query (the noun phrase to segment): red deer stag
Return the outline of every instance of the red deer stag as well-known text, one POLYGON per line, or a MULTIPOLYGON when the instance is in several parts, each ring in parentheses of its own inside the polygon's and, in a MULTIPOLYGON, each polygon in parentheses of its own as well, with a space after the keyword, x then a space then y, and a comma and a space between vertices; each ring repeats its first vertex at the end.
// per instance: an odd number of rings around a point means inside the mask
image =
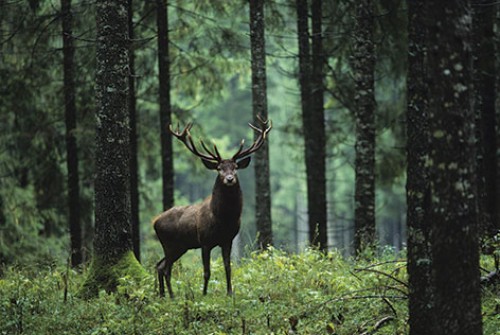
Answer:
POLYGON ((239 230, 243 202, 241 190, 235 170, 247 168, 251 159, 250 155, 262 147, 272 127, 271 121, 264 121, 259 118, 261 128, 248 124, 251 128, 258 132, 258 136, 250 147, 244 149, 244 141, 242 140, 239 148, 232 158, 226 160, 221 157, 215 143, 212 151, 200 140, 204 152, 200 152, 196 147, 190 133, 191 123, 186 126, 181 133, 178 126, 176 131, 169 127, 171 134, 177 138, 195 155, 200 157, 205 167, 218 172, 211 196, 207 197, 203 202, 197 204, 185 206, 176 206, 160 214, 153 222, 156 233, 162 245, 165 257, 157 263, 157 267, 159 283, 160 296, 165 296, 164 280, 165 278, 170 298, 174 297, 171 285, 171 273, 173 263, 177 260, 189 249, 201 248, 204 271, 204 281, 203 294, 206 295, 208 283, 210 276, 210 254, 212 249, 217 246, 221 247, 226 276, 227 288, 227 294, 232 295, 230 256, 233 240, 239 230))

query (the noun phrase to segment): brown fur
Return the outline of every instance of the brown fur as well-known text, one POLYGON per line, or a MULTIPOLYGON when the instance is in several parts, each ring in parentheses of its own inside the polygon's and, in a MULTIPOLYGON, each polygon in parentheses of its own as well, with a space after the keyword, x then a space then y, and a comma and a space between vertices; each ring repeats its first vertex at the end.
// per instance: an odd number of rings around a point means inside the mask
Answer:
POLYGON ((173 299, 173 294, 171 286, 171 272, 173 263, 183 255, 189 249, 201 248, 204 270, 204 281, 203 294, 207 293, 208 282, 210 277, 210 254, 212 249, 217 246, 221 247, 226 276, 227 288, 227 293, 232 295, 230 257, 233 240, 240 228, 240 218, 243 204, 241 191, 235 170, 247 168, 251 160, 250 155, 262 147, 272 126, 272 122, 257 116, 260 126, 248 125, 259 134, 250 147, 244 149, 244 141, 242 141, 238 150, 231 159, 222 159, 215 144, 212 151, 201 141, 205 153, 200 152, 196 147, 190 133, 193 123, 189 123, 181 132, 178 126, 176 131, 169 125, 170 133, 182 142, 189 151, 201 159, 206 168, 218 171, 212 194, 199 204, 173 207, 155 218, 153 224, 164 251, 165 256, 157 265, 160 295, 165 296, 164 284, 166 280, 169 295, 173 299))
POLYGON ((236 176, 236 169, 246 167, 251 159, 246 158, 244 164, 235 162, 231 160, 223 160, 216 167, 219 172, 214 185, 212 195, 206 198, 203 202, 193 205, 173 207, 156 217, 153 222, 154 228, 163 248, 165 256, 157 265, 160 295, 164 297, 164 279, 165 279, 170 297, 174 297, 171 286, 171 272, 173 263, 183 255, 189 249, 201 248, 204 268, 204 283, 203 294, 207 294, 207 288, 210 275, 210 254, 212 249, 217 246, 221 247, 226 274, 227 293, 232 295, 230 260, 232 241, 239 231, 242 206, 242 195, 240 186, 236 176))

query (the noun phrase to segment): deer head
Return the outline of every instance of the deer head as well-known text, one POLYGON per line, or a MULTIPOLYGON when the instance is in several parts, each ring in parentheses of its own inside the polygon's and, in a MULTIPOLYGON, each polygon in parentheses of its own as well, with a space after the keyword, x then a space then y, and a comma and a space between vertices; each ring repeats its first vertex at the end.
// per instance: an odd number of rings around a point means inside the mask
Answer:
POLYGON ((195 155, 200 158, 207 169, 213 170, 217 170, 220 179, 224 185, 229 186, 236 185, 238 182, 236 174, 236 170, 247 168, 251 160, 251 154, 258 150, 264 143, 270 130, 272 129, 272 122, 269 120, 264 121, 261 117, 257 117, 261 127, 257 127, 249 123, 249 126, 259 134, 257 138, 250 147, 244 149, 244 140, 241 141, 240 146, 236 153, 229 159, 223 159, 220 154, 215 144, 213 144, 213 149, 211 149, 200 139, 200 143, 204 151, 203 153, 196 147, 190 133, 193 123, 188 123, 184 130, 180 131, 179 124, 175 131, 170 124, 169 129, 170 133, 177 138, 195 155))

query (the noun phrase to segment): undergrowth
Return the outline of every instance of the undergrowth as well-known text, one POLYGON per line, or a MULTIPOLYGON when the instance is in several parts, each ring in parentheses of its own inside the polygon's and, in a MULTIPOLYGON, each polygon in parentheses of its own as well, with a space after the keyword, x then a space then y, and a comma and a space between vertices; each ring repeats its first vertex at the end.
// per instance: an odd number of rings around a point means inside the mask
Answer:
MULTIPOLYGON (((254 253, 233 265, 234 296, 226 297, 223 265, 219 257, 212 261, 212 276, 207 297, 200 294, 203 280, 201 261, 193 257, 184 259, 175 266, 172 282, 177 299, 159 298, 153 261, 146 260, 144 267, 151 274, 140 282, 128 277, 121 278, 117 293, 112 294, 100 292, 97 298, 86 300, 78 298, 76 293, 85 275, 65 267, 53 266, 24 268, 14 267, 8 268, 0 282, 0 334, 248 334, 408 334, 407 294, 405 261, 382 255, 377 261, 348 261, 336 252, 323 254, 314 250, 308 250, 300 254, 290 254, 274 249, 261 253, 254 253)), ((495 334, 500 327, 500 298, 493 292, 485 291, 483 298, 484 334, 495 334)))

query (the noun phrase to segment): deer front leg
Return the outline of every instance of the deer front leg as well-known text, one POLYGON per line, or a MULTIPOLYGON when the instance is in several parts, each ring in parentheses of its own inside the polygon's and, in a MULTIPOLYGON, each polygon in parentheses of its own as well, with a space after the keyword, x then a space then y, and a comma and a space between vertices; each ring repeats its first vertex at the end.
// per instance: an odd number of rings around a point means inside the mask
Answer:
POLYGON ((210 278, 210 258, 211 248, 207 247, 202 247, 202 258, 204 270, 204 280, 203 295, 207 294, 208 283, 210 278))
POLYGON ((222 250, 222 255, 225 269, 227 288, 227 295, 232 295, 231 274, 231 260, 230 258, 231 254, 232 242, 231 242, 227 245, 221 246, 222 250))

